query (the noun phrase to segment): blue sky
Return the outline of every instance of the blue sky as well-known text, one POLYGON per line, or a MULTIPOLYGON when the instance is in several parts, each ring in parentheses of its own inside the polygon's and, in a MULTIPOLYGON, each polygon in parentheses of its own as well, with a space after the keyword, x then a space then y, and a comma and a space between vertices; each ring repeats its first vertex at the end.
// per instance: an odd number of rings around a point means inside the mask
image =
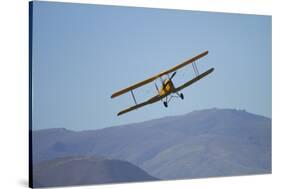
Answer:
MULTIPOLYGON (((66 3, 34 2, 33 53, 33 129, 39 129, 61 127, 74 130, 96 129, 111 126, 143 121, 166 116, 186 114, 190 111, 216 107, 221 108, 231 108, 242 109, 257 114, 271 117, 271 16, 266 16, 216 13, 192 11, 121 7, 66 3), (171 101, 168 109, 160 102, 117 117, 119 111, 134 104, 129 93, 114 99, 110 99, 111 93, 154 75, 206 50, 210 51, 208 55, 197 62, 198 69, 202 72, 211 67, 215 68, 214 72, 210 75, 182 91, 186 97, 184 101, 177 99, 171 101)), ((137 101, 142 101, 156 94, 154 83, 135 90, 137 101)), ((173 79, 176 86, 192 78, 194 74, 191 66, 180 70, 173 79)))

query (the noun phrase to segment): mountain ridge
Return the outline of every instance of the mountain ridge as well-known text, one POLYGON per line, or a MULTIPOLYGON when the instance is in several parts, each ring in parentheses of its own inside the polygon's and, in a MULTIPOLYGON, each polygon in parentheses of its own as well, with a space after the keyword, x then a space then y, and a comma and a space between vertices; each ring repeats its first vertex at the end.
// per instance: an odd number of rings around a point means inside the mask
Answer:
POLYGON ((194 111, 185 115, 168 117, 138 123, 95 130, 79 131, 72 131, 60 129, 56 133, 54 129, 42 131, 34 131, 33 136, 34 137, 33 154, 34 163, 55 158, 73 155, 89 155, 94 154, 103 156, 107 158, 119 159, 127 161, 141 168, 151 175, 158 178, 163 179, 196 178, 200 177, 221 176, 229 176, 245 174, 271 173, 271 119, 261 116, 246 112, 242 110, 220 109, 213 108, 213 109, 194 111))
POLYGON ((147 120, 139 122, 132 122, 124 124, 120 124, 96 129, 75 130, 69 129, 62 127, 56 127, 40 129, 34 129, 33 132, 35 132, 51 130, 55 131, 56 130, 61 131, 78 132, 91 131, 95 131, 112 128, 120 127, 124 127, 137 124, 142 124, 148 122, 161 120, 166 119, 174 119, 186 116, 197 113, 215 111, 228 111, 241 112, 251 115, 262 117, 265 119, 267 119, 271 120, 272 119, 266 116, 249 112, 244 109, 240 109, 224 108, 219 108, 213 107, 215 108, 202 109, 196 110, 183 114, 177 115, 167 116, 156 118, 150 119, 152 120, 147 120))

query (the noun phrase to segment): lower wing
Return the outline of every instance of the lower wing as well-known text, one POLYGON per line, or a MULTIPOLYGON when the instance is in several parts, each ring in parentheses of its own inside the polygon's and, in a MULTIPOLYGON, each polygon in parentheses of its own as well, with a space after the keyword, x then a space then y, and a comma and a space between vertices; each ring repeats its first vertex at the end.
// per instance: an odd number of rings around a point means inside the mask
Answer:
POLYGON ((201 79, 209 74, 214 71, 214 68, 212 68, 210 69, 194 78, 191 80, 185 83, 177 88, 176 88, 174 92, 177 92, 187 87, 192 84, 201 79))
POLYGON ((137 109, 146 105, 154 103, 160 100, 168 95, 169 94, 161 96, 157 95, 144 102, 137 104, 134 106, 128 108, 121 111, 117 114, 118 116, 131 111, 137 109))
MULTIPOLYGON (((144 106, 147 105, 154 103, 164 98, 170 94, 171 93, 167 93, 167 94, 160 96, 161 95, 157 95, 144 102, 137 104, 134 106, 128 108, 121 111, 117 114, 118 116, 134 110, 144 106)), ((179 87, 174 90, 173 92, 177 92, 187 87, 192 84, 201 79, 209 74, 214 71, 214 68, 212 68, 194 78, 191 80, 185 83, 179 87)))

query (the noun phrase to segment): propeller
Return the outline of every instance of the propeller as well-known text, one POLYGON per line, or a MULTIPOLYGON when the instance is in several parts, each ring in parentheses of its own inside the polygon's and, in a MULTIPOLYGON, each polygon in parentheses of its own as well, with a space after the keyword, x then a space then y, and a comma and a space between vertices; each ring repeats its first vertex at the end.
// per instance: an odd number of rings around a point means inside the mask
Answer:
POLYGON ((178 72, 174 72, 170 78, 168 79, 171 80, 172 80, 172 79, 176 74, 178 72))

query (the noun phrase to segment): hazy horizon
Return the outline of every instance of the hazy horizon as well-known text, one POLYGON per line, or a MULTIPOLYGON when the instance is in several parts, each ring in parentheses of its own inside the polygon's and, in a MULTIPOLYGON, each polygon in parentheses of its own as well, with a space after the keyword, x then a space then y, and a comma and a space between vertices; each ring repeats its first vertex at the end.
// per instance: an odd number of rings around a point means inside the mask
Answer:
POLYGON ((223 111, 221 110, 241 111, 258 116, 260 116, 271 120, 272 118, 257 114, 255 114, 244 109, 226 108, 220 108, 214 107, 212 108, 196 110, 191 111, 183 114, 170 116, 167 116, 155 118, 149 120, 145 120, 137 122, 132 122, 124 124, 115 125, 102 127, 101 128, 91 129, 92 128, 80 130, 78 129, 80 128, 76 129, 70 129, 62 127, 54 127, 39 129, 33 129, 33 131, 45 130, 52 129, 65 129, 67 130, 76 132, 92 130, 98 130, 107 128, 116 127, 127 126, 127 125, 143 123, 145 122, 152 121, 169 117, 176 117, 185 116, 191 113, 195 112, 204 111, 219 110, 223 111))

